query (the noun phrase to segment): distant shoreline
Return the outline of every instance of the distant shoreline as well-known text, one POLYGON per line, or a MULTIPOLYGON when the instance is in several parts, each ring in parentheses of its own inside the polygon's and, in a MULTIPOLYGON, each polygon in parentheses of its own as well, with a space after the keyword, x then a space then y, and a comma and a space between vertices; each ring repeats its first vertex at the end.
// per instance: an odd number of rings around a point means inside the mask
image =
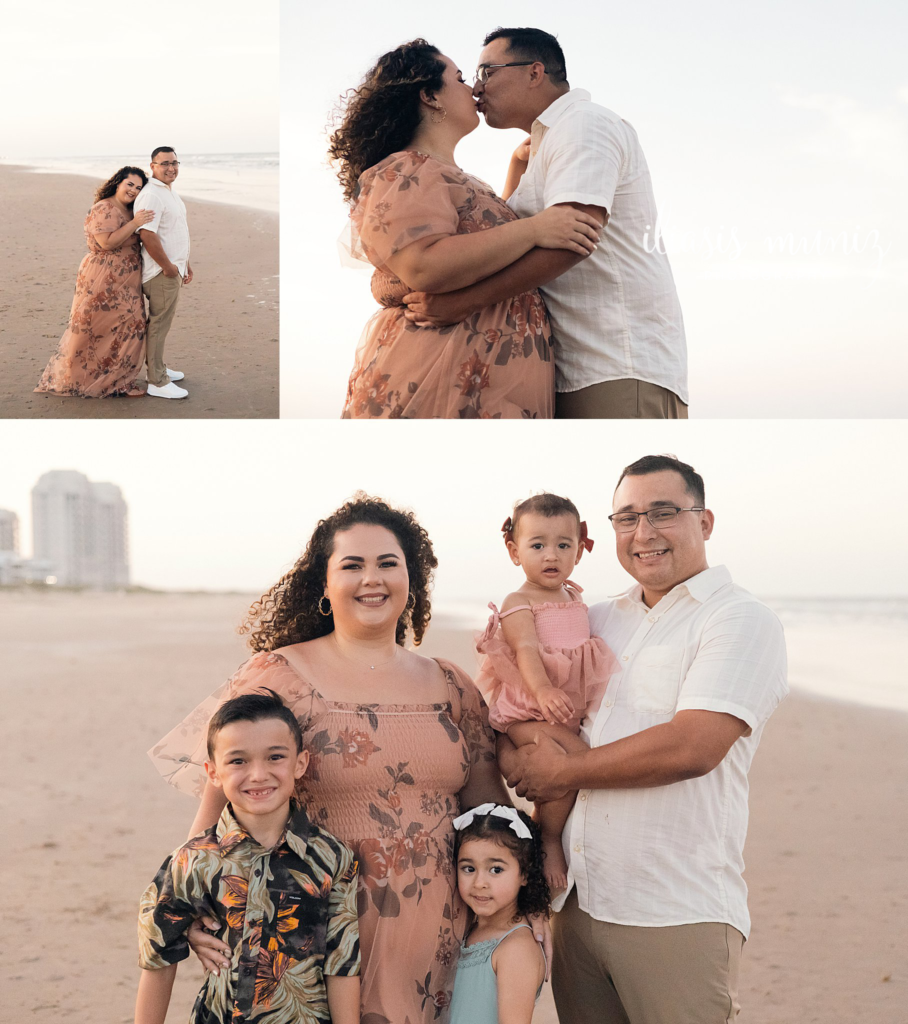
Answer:
MULTIPOLYGON (((257 203, 249 194, 237 196, 226 192, 204 196, 200 191, 210 191, 213 183, 216 189, 217 184, 212 175, 203 172, 215 172, 218 168, 205 168, 196 173, 190 172, 190 179, 177 182, 177 191, 182 198, 196 202, 223 205, 270 215, 277 219, 279 215, 278 185, 275 181, 274 196, 267 195, 257 203)), ((91 166, 81 167, 66 163, 63 157, 60 165, 56 164, 53 158, 47 158, 45 163, 39 158, 0 158, 0 166, 41 175, 54 174, 91 179, 100 182, 106 179, 104 172, 91 166)), ((119 155, 110 157, 112 170, 130 158, 119 155)), ((141 160, 136 157, 137 165, 147 170, 147 159, 141 160)), ((219 170, 232 170, 228 164, 219 170)), ((90 161, 108 158, 85 158, 90 161)))
MULTIPOLYGON (((908 652, 900 622, 857 622, 846 646, 840 623, 809 621, 785 623, 789 654, 789 683, 798 700, 823 702, 839 707, 908 715, 908 690, 898 684, 908 652), (873 650, 872 658, 868 663, 865 649, 873 650)), ((84 601, 96 606, 128 598, 128 607, 139 609, 145 600, 160 609, 185 600, 200 608, 235 603, 237 624, 260 593, 251 591, 159 590, 135 585, 119 592, 53 587, 0 587, 0 604, 27 603, 61 610, 84 601)), ((452 659, 472 675, 480 664, 474 648, 474 634, 483 628, 486 619, 480 614, 473 620, 465 615, 456 601, 453 608, 438 605, 419 653, 452 659)))

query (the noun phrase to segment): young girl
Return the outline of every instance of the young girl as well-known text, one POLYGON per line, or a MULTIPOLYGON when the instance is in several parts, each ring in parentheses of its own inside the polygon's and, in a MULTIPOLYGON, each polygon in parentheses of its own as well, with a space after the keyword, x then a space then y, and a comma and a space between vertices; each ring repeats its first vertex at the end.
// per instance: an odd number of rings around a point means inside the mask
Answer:
MULTIPOLYGON (((546 492, 517 504, 502 528, 510 558, 525 573, 525 583, 505 598, 500 614, 494 604, 488 627, 477 643, 477 650, 486 657, 476 682, 490 708, 490 724, 518 746, 533 742, 540 731, 545 731, 569 752, 586 748, 579 736, 580 722, 590 708, 598 705, 616 661, 602 639, 590 636, 587 608, 579 596, 582 590, 567 577, 592 543, 572 501, 546 492)), ((553 893, 567 887, 567 868, 560 837, 576 795, 572 793, 557 800, 537 804, 537 816, 542 829, 546 879, 553 893)))
POLYGON ((455 819, 454 857, 459 893, 472 912, 473 921, 461 946, 451 1005, 450 1024, 530 1024, 546 971, 545 957, 525 917, 531 914, 550 915, 550 894, 542 869, 542 854, 540 829, 524 812, 490 803, 481 805, 455 819))

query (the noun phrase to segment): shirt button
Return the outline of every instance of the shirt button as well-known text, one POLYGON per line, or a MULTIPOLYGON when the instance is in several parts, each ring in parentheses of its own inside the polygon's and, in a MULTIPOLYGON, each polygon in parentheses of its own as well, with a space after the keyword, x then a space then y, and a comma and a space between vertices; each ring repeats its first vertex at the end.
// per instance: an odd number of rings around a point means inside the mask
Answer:
POLYGON ((582 793, 579 797, 580 802, 581 801, 586 801, 587 799, 587 795, 582 793))
POLYGON ((654 616, 651 616, 647 618, 649 622, 652 623, 656 621, 654 616))
POLYGON ((610 700, 608 700, 605 702, 605 706, 607 707, 611 707, 613 704, 614 703, 610 700))
POLYGON ((254 873, 256 877, 261 877, 262 872, 260 868, 257 868, 254 873))
POLYGON ((626 655, 622 657, 623 662, 628 660, 628 656, 626 655))
POLYGON ((578 844, 574 846, 574 852, 582 852, 582 845, 578 844))

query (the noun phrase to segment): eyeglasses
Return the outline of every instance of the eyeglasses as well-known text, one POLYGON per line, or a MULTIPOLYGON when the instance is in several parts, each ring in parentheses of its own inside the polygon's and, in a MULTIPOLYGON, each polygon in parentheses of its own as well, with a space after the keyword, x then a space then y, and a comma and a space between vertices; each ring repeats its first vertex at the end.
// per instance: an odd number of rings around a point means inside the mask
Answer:
POLYGON ((474 80, 483 83, 487 83, 489 76, 489 70, 493 68, 499 68, 521 66, 528 66, 539 62, 536 61, 525 61, 523 62, 512 62, 500 64, 485 65, 481 65, 477 67, 474 80))
POLYGON ((651 526, 657 529, 664 529, 674 524, 680 512, 695 512, 706 511, 703 507, 680 508, 669 506, 662 506, 642 513, 632 512, 622 512, 614 514, 608 517, 615 531, 619 533, 627 533, 634 532, 637 528, 640 516, 645 516, 651 526))
POLYGON ((175 168, 180 166, 180 161, 176 160, 178 161, 155 162, 159 166, 166 168, 175 168))

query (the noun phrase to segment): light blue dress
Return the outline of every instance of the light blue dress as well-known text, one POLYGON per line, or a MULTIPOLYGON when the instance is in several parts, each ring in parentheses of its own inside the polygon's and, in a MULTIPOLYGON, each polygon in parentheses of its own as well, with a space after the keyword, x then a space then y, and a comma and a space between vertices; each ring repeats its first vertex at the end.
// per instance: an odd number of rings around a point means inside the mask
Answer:
MULTIPOLYGON (((450 1024, 498 1024, 497 978, 491 963, 491 957, 498 945, 511 933, 521 928, 530 928, 528 924, 522 923, 517 925, 500 938, 487 940, 470 946, 461 945, 450 1011, 450 1024)), ((541 983, 536 994, 537 1001, 542 988, 541 983)))

